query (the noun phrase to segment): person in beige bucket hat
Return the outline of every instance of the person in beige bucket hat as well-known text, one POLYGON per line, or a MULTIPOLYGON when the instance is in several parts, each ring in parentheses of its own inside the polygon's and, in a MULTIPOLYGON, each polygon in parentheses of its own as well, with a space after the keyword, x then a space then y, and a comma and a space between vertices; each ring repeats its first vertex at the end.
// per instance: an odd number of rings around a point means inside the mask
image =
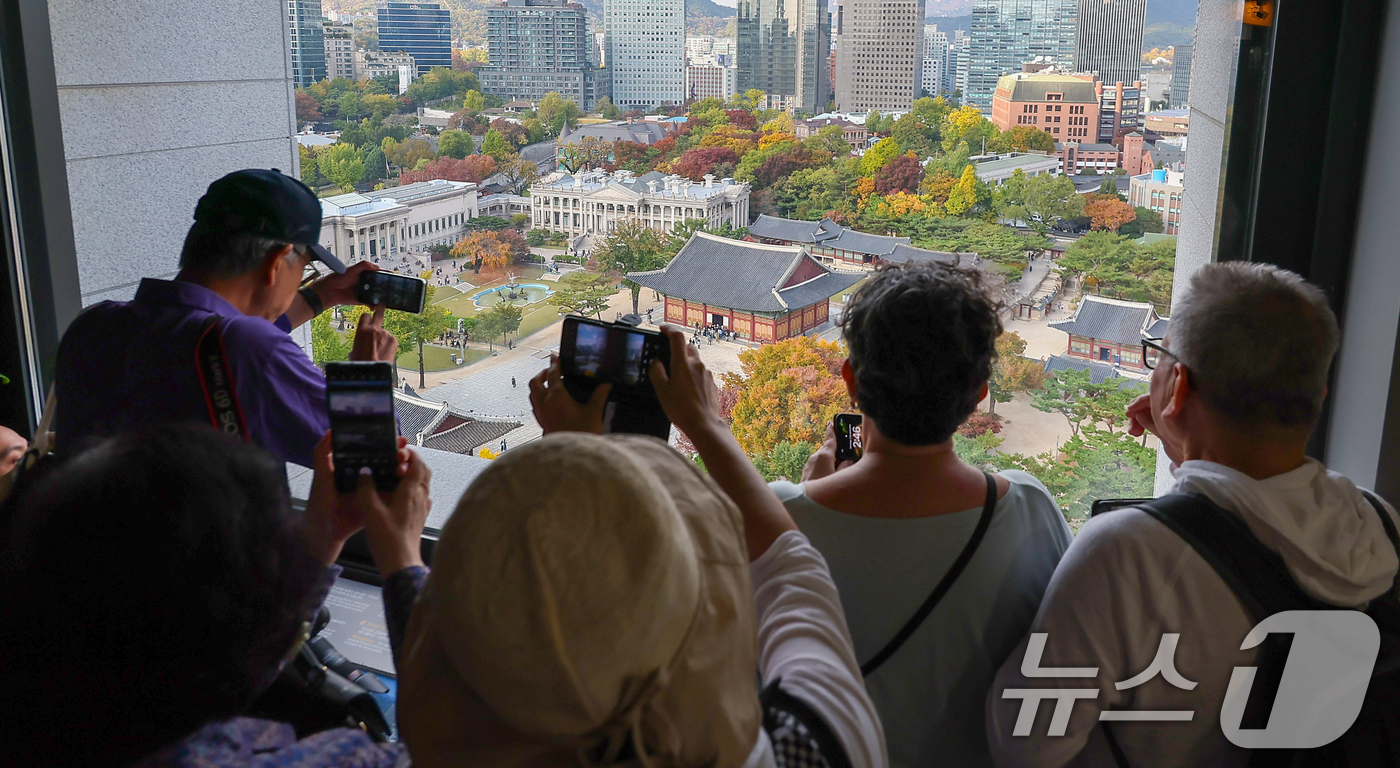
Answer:
POLYGON ((668 416, 694 442, 707 471, 659 440, 639 435, 602 435, 601 398, 579 405, 562 389, 557 362, 531 382, 531 399, 546 436, 498 458, 470 487, 441 533, 433 563, 396 650, 400 675, 398 719, 414 763, 419 766, 618 766, 743 768, 765 766, 886 766, 882 726, 861 682, 837 594, 821 556, 807 543, 719 417, 717 389, 682 332, 668 328, 673 364, 669 376, 657 362, 650 375, 668 416))

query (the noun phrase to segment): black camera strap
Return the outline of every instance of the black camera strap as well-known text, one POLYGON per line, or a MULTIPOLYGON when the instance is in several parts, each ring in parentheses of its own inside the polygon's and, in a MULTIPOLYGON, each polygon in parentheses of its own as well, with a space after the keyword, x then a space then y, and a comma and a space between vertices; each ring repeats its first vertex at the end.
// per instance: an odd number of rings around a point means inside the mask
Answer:
POLYGON ((212 313, 203 323, 196 347, 196 365, 212 424, 217 429, 249 440, 250 436, 238 398, 222 337, 221 316, 212 313))
POLYGON ((997 490, 994 476, 985 472, 987 491, 983 509, 977 525, 969 540, 953 564, 926 599, 894 637, 873 657, 861 666, 862 677, 868 677, 896 653, 899 649, 917 630, 951 588, 972 558, 985 534, 995 510, 997 499, 997 490))

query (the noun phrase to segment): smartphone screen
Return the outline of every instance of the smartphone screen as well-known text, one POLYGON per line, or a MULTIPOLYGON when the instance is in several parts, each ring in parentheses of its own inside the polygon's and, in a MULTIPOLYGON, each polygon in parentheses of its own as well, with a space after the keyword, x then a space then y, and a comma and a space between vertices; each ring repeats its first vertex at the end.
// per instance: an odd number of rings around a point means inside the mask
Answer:
POLYGON ((605 383, 626 387, 650 387, 647 369, 653 358, 669 359, 669 346, 660 334, 607 323, 595 322, 570 317, 566 318, 562 336, 560 355, 564 378, 595 385, 605 383))
POLYGON ((426 295, 426 281, 420 278, 405 276, 387 272, 370 270, 361 273, 356 285, 356 300, 368 306, 385 305, 387 309, 409 312, 417 314, 423 312, 426 295))
POLYGON ((355 490, 361 468, 369 467, 379 490, 390 490, 397 485, 397 425, 394 414, 392 368, 388 362, 344 362, 327 364, 327 401, 332 437, 333 462, 337 487, 344 494, 355 490))
POLYGON ((844 461, 858 461, 863 454, 862 427, 862 415, 845 413, 834 416, 833 425, 837 443, 836 460, 838 465, 844 461))
POLYGON ((670 349, 668 340, 658 332, 640 330, 631 326, 567 316, 563 325, 560 348, 560 366, 565 388, 579 402, 587 402, 598 385, 606 383, 614 386, 604 413, 604 429, 609 432, 655 435, 663 440, 669 437, 671 425, 651 386, 648 369, 653 359, 660 359, 665 366, 669 363, 670 349))

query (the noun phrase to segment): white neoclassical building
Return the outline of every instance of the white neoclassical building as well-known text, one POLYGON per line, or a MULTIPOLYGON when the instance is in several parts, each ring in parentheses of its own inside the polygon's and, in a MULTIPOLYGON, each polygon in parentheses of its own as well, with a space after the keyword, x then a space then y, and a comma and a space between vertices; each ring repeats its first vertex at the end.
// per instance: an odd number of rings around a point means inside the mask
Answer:
POLYGON ((347 264, 375 257, 422 251, 434 244, 451 245, 466 234, 465 224, 477 214, 478 187, 474 183, 433 180, 370 192, 345 194, 322 199, 323 220, 320 243, 347 264))
POLYGON ((610 174, 603 171, 586 171, 573 175, 556 171, 530 187, 532 223, 534 228, 567 233, 572 236, 608 233, 622 221, 635 219, 665 233, 688 218, 704 219, 711 228, 728 224, 736 228, 747 226, 750 185, 729 178, 719 179, 707 175, 702 183, 684 177, 653 172, 638 176, 624 169, 610 174))

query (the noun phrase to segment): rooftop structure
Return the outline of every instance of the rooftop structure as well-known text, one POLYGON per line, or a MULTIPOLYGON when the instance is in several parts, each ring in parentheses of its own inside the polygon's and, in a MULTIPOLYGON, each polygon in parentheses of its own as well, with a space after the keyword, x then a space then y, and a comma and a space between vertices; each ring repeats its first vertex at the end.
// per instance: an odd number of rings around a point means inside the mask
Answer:
POLYGON ((665 269, 627 274, 628 278, 665 296, 665 320, 685 326, 717 325, 736 333, 740 338, 757 341, 775 341, 800 335, 828 321, 829 298, 851 287, 863 277, 858 273, 836 272, 818 262, 800 246, 779 246, 732 240, 697 231, 665 269))
POLYGON ((1012 152, 998 155, 975 156, 970 159, 974 162, 974 171, 979 179, 988 184, 999 185, 1012 177, 1018 169, 1027 176, 1038 176, 1044 174, 1055 176, 1060 175, 1061 159, 1056 155, 1033 153, 1012 152))
POLYGON ((1149 172, 1133 176, 1129 179, 1128 203, 1136 207, 1145 207, 1159 214, 1163 222, 1166 234, 1178 235, 1184 199, 1184 174, 1180 171, 1164 169, 1155 169, 1149 172))
POLYGON ((586 171, 573 174, 554 172, 530 187, 533 227, 572 235, 599 234, 611 231, 624 221, 637 220, 659 231, 668 231, 688 219, 701 219, 710 227, 730 226, 739 229, 747 224, 750 185, 729 178, 717 179, 708 175, 699 183, 684 177, 652 171, 639 177, 627 170, 612 172, 586 171))
POLYGON ((1157 314, 1152 304, 1119 300, 1090 295, 1085 297, 1073 316, 1065 321, 1050 323, 1049 327, 1066 332, 1069 336, 1068 357, 1084 360, 1094 360, 1138 371, 1147 371, 1142 359, 1142 339, 1147 338, 1160 338, 1166 334, 1167 320, 1157 314))
POLYGON ((585 124, 571 130, 566 124, 557 139, 557 144, 576 143, 587 137, 594 137, 608 142, 629 141, 651 145, 665 137, 669 124, 656 121, 616 121, 605 123, 585 124))

